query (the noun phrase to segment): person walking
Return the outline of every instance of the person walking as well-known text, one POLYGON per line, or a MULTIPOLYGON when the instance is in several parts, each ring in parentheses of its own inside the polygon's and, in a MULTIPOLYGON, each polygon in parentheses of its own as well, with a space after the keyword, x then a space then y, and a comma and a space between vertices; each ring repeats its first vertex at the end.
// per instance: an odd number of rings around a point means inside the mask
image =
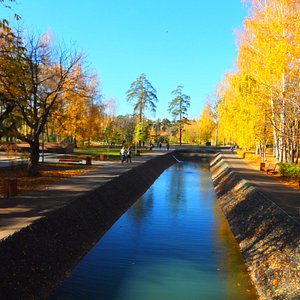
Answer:
POLYGON ((124 146, 123 146, 120 151, 121 158, 121 162, 124 163, 126 160, 126 151, 124 146))
POLYGON ((126 159, 127 164, 129 161, 131 164, 131 147, 129 146, 127 150, 126 159))

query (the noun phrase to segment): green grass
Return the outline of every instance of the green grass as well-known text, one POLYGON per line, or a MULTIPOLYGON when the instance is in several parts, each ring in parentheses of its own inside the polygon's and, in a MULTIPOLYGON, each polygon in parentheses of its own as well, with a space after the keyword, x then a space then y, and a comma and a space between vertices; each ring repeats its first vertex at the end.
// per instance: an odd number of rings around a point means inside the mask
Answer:
POLYGON ((300 166, 295 164, 284 163, 280 163, 279 166, 279 171, 281 175, 285 178, 296 182, 300 182, 300 166))
POLYGON ((103 147, 79 147, 74 149, 74 153, 75 155, 86 156, 91 156, 95 157, 96 161, 100 159, 100 154, 104 154, 105 156, 105 160, 119 160, 120 158, 120 148, 111 148, 110 146, 109 151, 107 151, 108 149, 103 147))
MULTIPOLYGON (((106 155, 105 156, 105 160, 114 161, 120 160, 120 151, 121 147, 109 147, 109 152, 108 150, 107 152, 108 148, 103 146, 97 146, 99 147, 92 146, 94 147, 79 147, 74 149, 74 156, 93 156, 95 160, 100 160, 100 154, 106 155)), ((143 148, 141 148, 142 153, 146 153, 150 151, 143 148)), ((132 157, 134 157, 135 153, 134 149, 132 149, 132 157)))

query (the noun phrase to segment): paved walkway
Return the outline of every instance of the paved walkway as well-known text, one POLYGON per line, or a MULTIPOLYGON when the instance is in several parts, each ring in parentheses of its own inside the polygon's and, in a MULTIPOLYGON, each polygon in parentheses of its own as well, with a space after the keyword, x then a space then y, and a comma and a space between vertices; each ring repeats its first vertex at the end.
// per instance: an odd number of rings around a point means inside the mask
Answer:
MULTIPOLYGON (((8 199, 4 199, 0 201, 0 240, 10 235, 24 227, 29 225, 34 221, 45 216, 49 212, 65 205, 83 193, 100 186, 104 184, 108 181, 156 156, 166 154, 165 150, 157 151, 132 158, 132 163, 101 163, 108 165, 92 171, 83 175, 70 178, 43 189, 24 194, 20 196, 8 199)), ((288 186, 282 184, 270 176, 267 176, 263 173, 246 164, 244 161, 233 154, 224 154, 225 159, 232 169, 241 174, 242 178, 253 183, 261 192, 289 214, 300 224, 300 192, 288 186)))
POLYGON ((232 169, 240 174, 242 178, 250 182, 266 197, 271 200, 293 218, 300 224, 300 191, 292 187, 285 185, 281 183, 275 178, 267 175, 263 172, 259 171, 245 163, 243 159, 239 158, 236 154, 224 154, 225 160, 232 169))
POLYGON ((42 218, 50 212, 58 208, 65 206, 75 198, 86 192, 94 189, 104 184, 115 177, 119 176, 123 173, 139 165, 156 156, 163 155, 167 152, 162 150, 163 151, 156 151, 136 157, 132 157, 132 163, 123 163, 117 162, 113 163, 109 162, 101 162, 102 168, 98 168, 83 175, 72 177, 49 186, 43 189, 34 191, 12 198, 0 200, 0 240, 27 226, 36 220, 42 218))
MULTIPOLYGON (((25 163, 26 161, 22 156, 18 155, 7 155, 4 153, 0 153, 0 167, 6 167, 18 164, 25 163)), ((60 163, 59 158, 64 156, 65 158, 66 154, 59 154, 45 153, 44 156, 44 162, 60 163)), ((105 166, 111 164, 115 163, 114 162, 108 161, 99 161, 93 160, 93 165, 105 166)), ((40 160, 38 161, 42 162, 43 160, 42 156, 40 154, 40 160)), ((85 160, 83 158, 82 162, 83 164, 85 160)))

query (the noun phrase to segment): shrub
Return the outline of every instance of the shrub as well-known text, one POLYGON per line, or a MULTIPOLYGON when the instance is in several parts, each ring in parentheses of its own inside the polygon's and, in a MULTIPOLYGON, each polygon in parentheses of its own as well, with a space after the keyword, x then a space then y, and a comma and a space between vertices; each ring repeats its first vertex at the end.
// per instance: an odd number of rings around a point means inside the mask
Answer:
POLYGON ((288 179, 295 181, 300 181, 300 166, 295 164, 284 163, 280 163, 279 165, 278 163, 279 169, 279 171, 282 176, 288 179))

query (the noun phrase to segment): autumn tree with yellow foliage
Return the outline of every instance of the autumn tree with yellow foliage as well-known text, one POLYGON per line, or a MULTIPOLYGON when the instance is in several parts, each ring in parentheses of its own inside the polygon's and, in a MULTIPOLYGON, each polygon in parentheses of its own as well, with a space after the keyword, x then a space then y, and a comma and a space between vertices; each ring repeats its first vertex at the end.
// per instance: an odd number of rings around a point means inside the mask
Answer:
POLYGON ((13 108, 7 117, 5 116, 7 123, 6 129, 18 139, 29 143, 30 147, 30 156, 28 166, 28 175, 32 176, 37 173, 37 167, 39 159, 39 153, 40 137, 50 116, 55 109, 57 104, 61 101, 61 96, 66 88, 65 84, 73 70, 82 63, 83 55, 70 51, 64 50, 54 45, 47 35, 43 35, 39 37, 16 37, 14 33, 11 38, 7 38, 5 43, 1 43, 0 56, 1 63, 0 66, 0 100, 2 107, 8 104, 13 108))
POLYGON ((225 144, 236 144, 244 148, 256 147, 257 139, 257 129, 260 125, 260 119, 256 117, 259 108, 255 100, 255 94, 253 91, 253 87, 255 90, 255 83, 251 77, 237 73, 235 74, 227 74, 224 80, 217 90, 217 95, 218 99, 217 106, 218 117, 219 139, 225 144))
POLYGON ((78 65, 72 72, 65 83, 65 89, 61 96, 61 100, 56 109, 53 113, 51 119, 53 124, 54 124, 52 132, 58 135, 58 133, 76 144, 79 142, 84 143, 85 141, 89 143, 93 140, 95 141, 100 139, 103 129, 104 107, 100 100, 101 96, 98 87, 99 83, 96 75, 89 76, 83 69, 82 65, 78 65))
POLYGON ((214 119, 214 114, 209 103, 204 108, 204 109, 199 119, 199 133, 200 141, 206 144, 210 144, 214 142, 215 142, 216 125, 214 119))
POLYGON ((277 162, 292 162, 299 158, 299 140, 300 136, 299 129, 300 102, 299 98, 300 42, 300 6, 299 1, 293 0, 249 0, 249 15, 244 22, 244 26, 239 35, 239 48, 237 60, 238 70, 232 74, 228 74, 219 86, 218 93, 218 113, 220 137, 229 141, 234 141, 244 147, 252 147, 256 144, 263 144, 262 149, 269 142, 273 144, 277 162), (272 136, 268 133, 272 130, 272 136))

